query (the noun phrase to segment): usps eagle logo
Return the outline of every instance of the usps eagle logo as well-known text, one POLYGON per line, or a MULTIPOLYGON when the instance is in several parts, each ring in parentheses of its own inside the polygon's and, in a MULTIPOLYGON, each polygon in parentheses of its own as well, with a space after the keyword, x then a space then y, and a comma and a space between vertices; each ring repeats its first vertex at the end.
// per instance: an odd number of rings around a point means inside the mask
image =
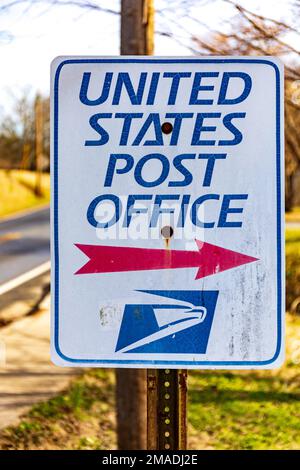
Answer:
POLYGON ((126 304, 123 315, 116 347, 116 352, 125 353, 158 353, 205 354, 206 352, 219 291, 184 291, 174 290, 170 291, 156 290, 142 290, 138 292, 148 294, 148 303, 145 297, 145 303, 139 304, 126 304), (150 295, 155 299, 159 296, 165 302, 149 303, 150 295), (171 299, 167 303, 165 299, 171 299))

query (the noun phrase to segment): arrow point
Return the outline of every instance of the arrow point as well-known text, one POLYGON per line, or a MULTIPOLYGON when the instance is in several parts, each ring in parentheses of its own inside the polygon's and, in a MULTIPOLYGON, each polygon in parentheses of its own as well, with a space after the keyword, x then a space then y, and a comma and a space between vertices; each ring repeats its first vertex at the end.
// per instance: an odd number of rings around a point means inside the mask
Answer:
POLYGON ((195 239, 197 245, 199 253, 201 256, 201 261, 204 256, 204 262, 200 265, 196 275, 195 279, 198 279, 230 269, 249 263, 257 261, 259 259, 248 255, 231 250, 215 245, 195 239))

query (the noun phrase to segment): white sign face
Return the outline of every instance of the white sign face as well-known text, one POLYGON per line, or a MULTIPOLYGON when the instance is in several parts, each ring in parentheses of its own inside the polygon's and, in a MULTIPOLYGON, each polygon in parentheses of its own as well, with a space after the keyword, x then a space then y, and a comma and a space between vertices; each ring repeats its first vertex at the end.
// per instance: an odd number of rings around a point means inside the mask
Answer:
POLYGON ((157 58, 153 57, 61 57, 52 63, 52 274, 52 359, 58 365, 110 367, 195 368, 270 368, 279 366, 283 361, 284 288, 283 265, 283 70, 279 60, 268 57, 157 58))

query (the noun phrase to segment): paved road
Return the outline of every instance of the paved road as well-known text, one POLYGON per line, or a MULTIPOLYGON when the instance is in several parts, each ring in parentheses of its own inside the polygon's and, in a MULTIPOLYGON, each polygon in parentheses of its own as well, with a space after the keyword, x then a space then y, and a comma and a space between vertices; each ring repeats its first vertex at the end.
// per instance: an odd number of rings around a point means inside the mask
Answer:
POLYGON ((48 207, 39 210, 1 222, 0 223, 0 286, 13 279, 27 272, 49 260, 50 255, 49 226, 50 211, 48 207))

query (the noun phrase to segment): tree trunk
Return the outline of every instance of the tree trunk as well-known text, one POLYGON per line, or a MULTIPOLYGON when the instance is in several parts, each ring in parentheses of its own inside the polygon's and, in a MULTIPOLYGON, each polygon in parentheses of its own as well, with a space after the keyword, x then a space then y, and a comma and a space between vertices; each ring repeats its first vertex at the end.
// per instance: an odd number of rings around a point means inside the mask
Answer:
POLYGON ((146 449, 147 441, 146 417, 147 410, 146 379, 146 369, 116 369, 116 388, 117 394, 116 398, 117 410, 117 423, 118 445, 118 450, 141 450, 146 449))
MULTIPOLYGON (((135 450, 146 449, 147 445, 147 393, 146 370, 140 369, 116 369, 116 387, 117 421, 118 445, 119 450, 135 450)), ((154 7, 153 0, 122 0, 121 7, 121 55, 151 55, 153 51, 154 7)))
POLYGON ((120 44, 121 55, 152 55, 154 47, 154 0, 122 0, 121 7, 121 46, 120 44))

